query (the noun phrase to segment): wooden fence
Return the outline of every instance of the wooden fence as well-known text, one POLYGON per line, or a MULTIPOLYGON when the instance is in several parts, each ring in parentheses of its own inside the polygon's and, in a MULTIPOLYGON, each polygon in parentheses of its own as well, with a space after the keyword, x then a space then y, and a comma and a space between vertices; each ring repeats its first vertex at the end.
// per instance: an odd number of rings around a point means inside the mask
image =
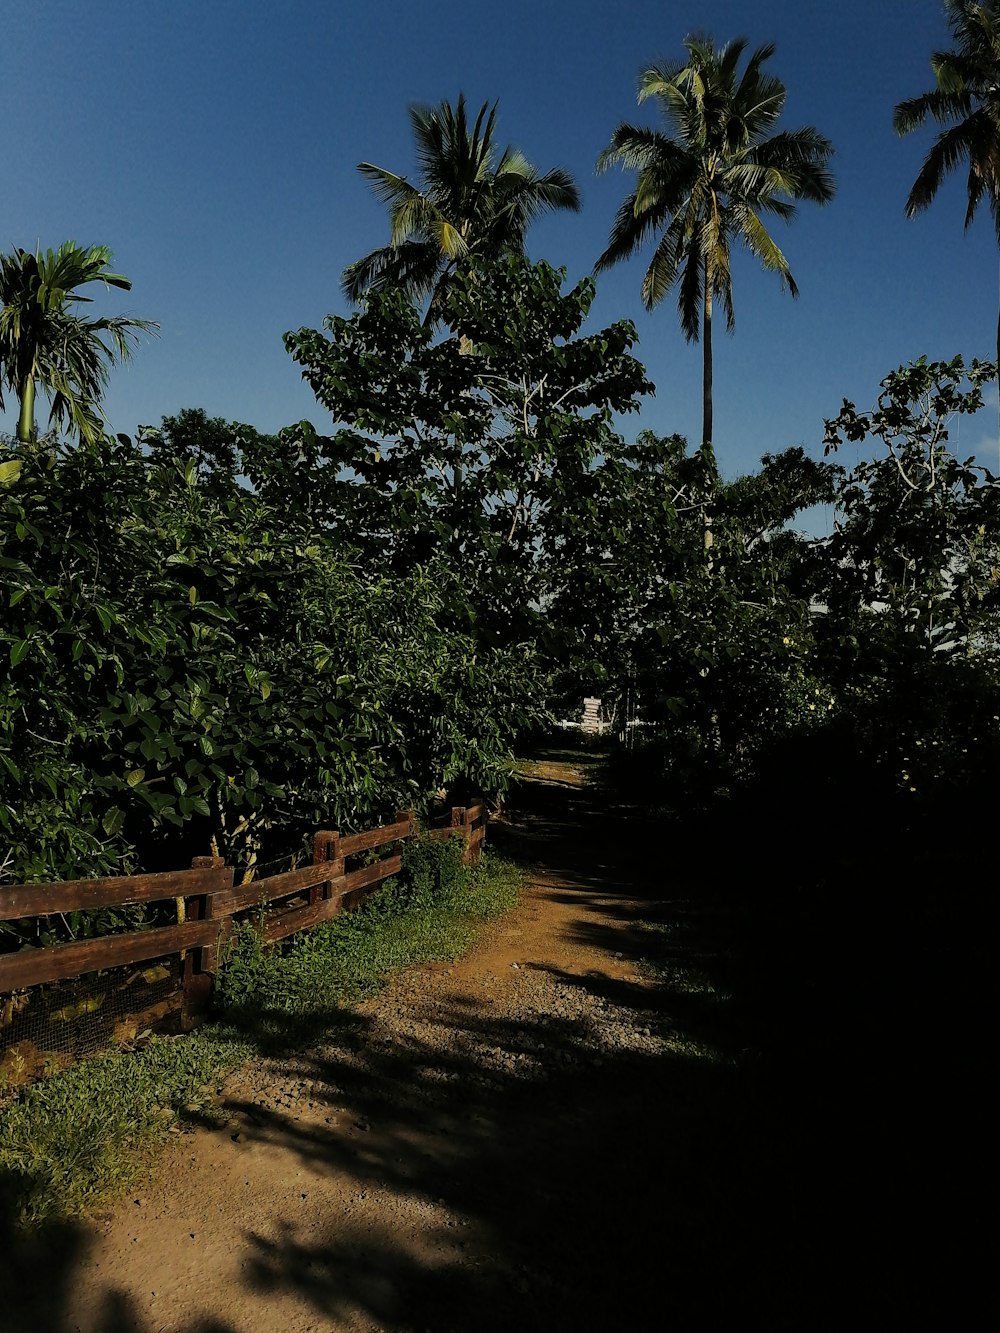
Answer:
MULTIPOLYGON (((172 955, 184 957, 182 1026, 192 1026, 209 1005, 220 948, 226 942, 238 913, 264 908, 261 926, 264 938, 271 943, 316 925, 358 904, 401 868, 400 845, 417 833, 413 811, 400 811, 392 823, 350 836, 323 830, 314 836, 312 863, 275 875, 234 886, 234 870, 217 857, 197 857, 186 871, 0 887, 0 921, 84 910, 184 900, 183 920, 175 924, 0 954, 0 995, 172 955), (349 859, 385 848, 375 861, 348 870, 349 859)), ((431 837, 445 839, 457 833, 465 842, 465 863, 476 864, 485 840, 485 805, 480 801, 468 807, 453 807, 448 825, 428 831, 431 837)))

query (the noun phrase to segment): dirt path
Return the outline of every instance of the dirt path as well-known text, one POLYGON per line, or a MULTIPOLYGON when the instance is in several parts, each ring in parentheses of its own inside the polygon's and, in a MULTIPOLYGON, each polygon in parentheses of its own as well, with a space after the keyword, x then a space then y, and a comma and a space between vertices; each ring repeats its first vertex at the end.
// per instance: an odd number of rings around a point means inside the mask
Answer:
POLYGON ((848 1328, 975 1328, 992 1296, 991 1197, 981 1164, 994 1137, 987 1083, 992 1037, 992 938, 974 881, 949 878, 888 844, 867 866, 851 840, 822 849, 822 873, 810 873, 819 846, 807 784, 799 806, 778 801, 645 827, 637 811, 610 807, 584 785, 586 757, 565 755, 535 772, 508 827, 493 831, 536 868, 522 905, 459 964, 411 970, 310 1049, 257 1065, 221 1090, 231 1127, 184 1133, 148 1188, 90 1223, 57 1225, 25 1238, 0 1217, 1 1268, 0 1333, 337 1333, 497 1333, 501 1330, 821 1333, 848 1328))
POLYGON ((28 1311, 0 1327, 87 1333, 300 1333, 337 1330, 647 1329, 728 1326, 766 1272, 737 1260, 732 1238, 747 1212, 731 1170, 741 1159, 745 1130, 730 1134, 734 1088, 698 1033, 700 1007, 713 999, 687 970, 665 988, 642 961, 665 936, 646 927, 665 891, 619 843, 630 826, 590 805, 580 761, 556 762, 536 772, 530 815, 507 831, 537 863, 522 904, 459 963, 413 969, 359 1009, 334 1043, 254 1067, 225 1085, 229 1127, 185 1133, 149 1188, 123 1201, 112 1213, 64 1236, 64 1254, 28 1311), (714 1271, 718 1255, 727 1255, 724 1281, 714 1271))

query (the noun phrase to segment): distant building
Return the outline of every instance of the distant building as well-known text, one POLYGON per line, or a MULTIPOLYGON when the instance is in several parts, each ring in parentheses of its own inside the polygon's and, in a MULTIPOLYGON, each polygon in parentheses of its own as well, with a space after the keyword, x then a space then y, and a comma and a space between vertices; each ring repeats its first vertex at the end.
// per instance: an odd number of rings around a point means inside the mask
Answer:
POLYGON ((598 698, 585 698, 581 728, 585 734, 601 734, 604 730, 604 724, 601 712, 602 699, 598 698))

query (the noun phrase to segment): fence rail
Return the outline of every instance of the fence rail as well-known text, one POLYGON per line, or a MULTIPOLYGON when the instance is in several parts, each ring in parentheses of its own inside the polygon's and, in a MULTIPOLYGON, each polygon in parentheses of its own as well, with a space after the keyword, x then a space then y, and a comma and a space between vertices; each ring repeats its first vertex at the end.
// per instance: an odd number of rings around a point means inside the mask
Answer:
MULTIPOLYGON (((184 900, 178 923, 0 954, 0 997, 96 972, 175 955, 183 958, 182 1027, 192 1027, 210 1002, 219 953, 241 912, 264 908, 261 927, 264 938, 271 943, 314 926, 356 906, 401 869, 400 845, 418 833, 413 811, 399 811, 392 823, 352 835, 323 830, 314 835, 312 864, 235 886, 233 869, 216 857, 196 857, 190 869, 154 874, 0 887, 0 921, 92 909, 184 900), (347 870, 348 858, 381 850, 382 854, 372 862, 347 870)), ((477 863, 485 838, 486 813, 483 801, 464 807, 452 807, 448 825, 427 831, 432 838, 463 837, 465 864, 477 863)))

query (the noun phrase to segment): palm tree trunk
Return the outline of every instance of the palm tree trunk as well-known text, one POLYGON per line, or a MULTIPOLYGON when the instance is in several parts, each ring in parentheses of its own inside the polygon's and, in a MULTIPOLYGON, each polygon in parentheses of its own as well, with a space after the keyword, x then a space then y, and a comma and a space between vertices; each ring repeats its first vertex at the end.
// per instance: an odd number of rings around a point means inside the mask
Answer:
POLYGON ((713 366, 712 343, 712 283, 711 266, 706 261, 703 315, 703 430, 702 448, 710 455, 713 451, 713 366))
MULTIPOLYGON (((712 343, 712 316, 713 276, 711 263, 706 258, 703 309, 703 434, 701 451, 706 467, 705 485, 709 484, 708 472, 712 472, 714 480, 715 462, 713 442, 713 366, 712 343)), ((713 539, 711 511, 706 507, 703 511, 703 543, 706 556, 706 566, 710 573, 713 565, 711 554, 713 539)))
POLYGON ((35 385, 33 377, 29 376, 24 382, 21 388, 20 401, 20 408, 17 429, 17 438, 20 443, 29 443, 33 440, 35 433, 35 417, 34 413, 35 397, 35 385))

